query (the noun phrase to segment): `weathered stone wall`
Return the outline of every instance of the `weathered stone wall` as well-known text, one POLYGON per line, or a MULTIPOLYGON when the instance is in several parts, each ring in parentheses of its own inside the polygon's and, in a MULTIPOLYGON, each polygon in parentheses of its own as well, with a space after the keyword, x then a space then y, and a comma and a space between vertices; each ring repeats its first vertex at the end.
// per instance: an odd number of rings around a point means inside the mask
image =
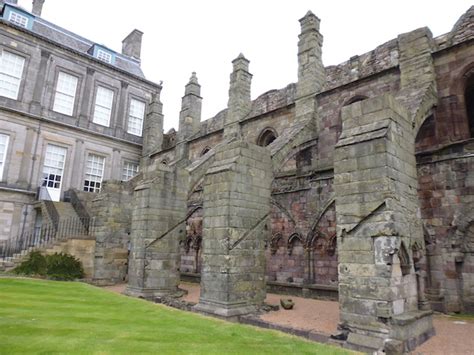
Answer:
POLYGON ((260 134, 267 128, 271 128, 276 131, 276 135, 279 136, 283 133, 285 129, 293 125, 295 121, 294 110, 294 105, 281 108, 277 110, 258 117, 258 119, 251 119, 245 120, 242 124, 242 135, 249 143, 257 144, 257 140, 260 134))
MULTIPOLYGON (((440 50, 433 55, 439 99, 437 107, 421 126, 417 133, 416 144, 421 215, 424 224, 427 255, 427 295, 434 309, 446 312, 473 311, 473 275, 472 252, 469 248, 469 224, 472 219, 474 185, 472 155, 473 148, 469 128, 464 90, 466 82, 472 74, 474 49, 469 46, 448 47, 444 41, 440 50)), ((462 21, 453 29, 457 34, 466 33, 467 27, 462 29, 462 21)), ((444 40, 448 42, 452 36, 448 35, 444 40)))
POLYGON ((328 168, 333 166, 334 154, 334 148, 342 129, 341 115, 341 111, 343 107, 355 101, 376 96, 385 93, 396 93, 399 89, 399 73, 397 69, 392 69, 385 72, 364 79, 358 80, 339 88, 321 93, 317 96, 318 106, 318 114, 320 118, 320 133, 318 137, 318 156, 316 166, 319 168, 328 168))
POLYGON ((201 137, 189 143, 189 160, 194 161, 202 156, 203 151, 207 148, 214 148, 217 144, 222 142, 223 136, 223 132, 222 130, 203 137, 201 137))
POLYGON ((95 259, 94 261, 95 249, 95 240, 91 238, 83 238, 73 237, 61 242, 53 247, 45 250, 45 254, 50 255, 56 253, 67 253, 74 256, 75 258, 79 259, 82 264, 84 271, 84 275, 85 279, 93 281, 94 277, 94 273, 95 267, 94 268, 95 259))
POLYGON ((93 282, 97 284, 104 285, 120 283, 125 281, 128 273, 128 256, 130 245, 131 222, 132 210, 132 194, 133 188, 130 183, 110 180, 104 183, 101 193, 92 201, 91 210, 91 214, 95 219, 94 234, 96 238, 96 243, 94 257, 94 269, 93 282))
POLYGON ((425 228, 425 238, 427 246, 428 278, 428 295, 436 310, 448 312, 474 311, 474 267, 472 256, 474 251, 469 241, 471 231, 469 227, 474 221, 474 159, 471 152, 474 151, 474 142, 470 140, 449 146, 443 149, 427 153, 419 153, 417 157, 418 163, 419 195, 421 210, 421 215, 425 228))

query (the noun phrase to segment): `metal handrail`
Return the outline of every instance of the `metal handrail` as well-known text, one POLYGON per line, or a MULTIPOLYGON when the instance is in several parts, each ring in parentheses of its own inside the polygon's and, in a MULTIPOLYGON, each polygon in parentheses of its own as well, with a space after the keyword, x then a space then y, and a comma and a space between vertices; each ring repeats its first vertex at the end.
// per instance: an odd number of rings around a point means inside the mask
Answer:
POLYGON ((90 216, 81 200, 80 199, 77 193, 74 189, 70 189, 64 193, 65 202, 66 200, 70 202, 76 213, 80 218, 84 218, 86 219, 90 218, 90 216))
POLYGON ((36 248, 46 247, 57 241, 66 240, 72 236, 87 236, 92 235, 93 228, 95 220, 92 217, 87 219, 75 217, 64 219, 58 221, 57 226, 52 222, 44 224, 41 227, 2 242, 0 240, 0 260, 14 257, 24 251, 29 251, 36 248))
POLYGON ((51 221, 57 230, 60 217, 58 212, 46 187, 42 186, 38 187, 37 198, 37 199, 42 201, 43 202, 49 217, 51 221))

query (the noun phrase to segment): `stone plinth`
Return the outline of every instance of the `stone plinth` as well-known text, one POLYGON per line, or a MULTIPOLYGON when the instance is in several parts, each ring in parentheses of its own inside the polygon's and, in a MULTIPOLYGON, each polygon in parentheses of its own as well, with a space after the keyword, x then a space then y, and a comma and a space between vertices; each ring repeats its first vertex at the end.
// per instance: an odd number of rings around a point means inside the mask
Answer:
POLYGON ((200 301, 195 310, 228 318, 253 312, 263 303, 265 296, 265 265, 264 244, 267 233, 269 233, 268 222, 270 210, 270 189, 272 176, 270 152, 266 149, 243 141, 235 141, 217 150, 215 160, 205 176, 203 202, 204 208, 202 258, 201 285, 200 301))

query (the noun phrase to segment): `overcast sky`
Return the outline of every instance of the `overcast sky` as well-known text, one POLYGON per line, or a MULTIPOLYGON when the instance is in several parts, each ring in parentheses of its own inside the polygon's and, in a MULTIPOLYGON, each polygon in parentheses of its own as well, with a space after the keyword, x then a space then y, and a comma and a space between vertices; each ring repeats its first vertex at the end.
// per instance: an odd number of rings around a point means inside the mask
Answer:
MULTIPOLYGON (((269 90, 282 88, 297 79, 297 42, 300 29, 298 20, 309 10, 321 19, 321 31, 324 37, 323 52, 324 65, 334 65, 348 60, 351 56, 363 54, 404 32, 428 25, 435 37, 450 31, 457 20, 472 4, 472 0, 431 1, 427 0, 401 0, 393 1, 371 0, 346 1, 300 0, 240 0, 236 1, 214 0, 170 0, 166 1, 134 0, 45 0, 42 17, 82 36, 120 52, 122 39, 136 28, 144 32, 141 57, 143 70, 147 78, 155 82, 163 81, 162 101, 164 105, 165 131, 172 127, 177 129, 181 98, 184 93, 184 86, 188 81, 192 71, 196 71, 202 88, 203 106, 202 120, 212 117, 227 106, 229 78, 232 67, 231 62, 241 51, 250 61, 250 71, 253 75, 252 99, 269 90)), ((19 5, 31 11, 31 0, 19 0, 19 5)))

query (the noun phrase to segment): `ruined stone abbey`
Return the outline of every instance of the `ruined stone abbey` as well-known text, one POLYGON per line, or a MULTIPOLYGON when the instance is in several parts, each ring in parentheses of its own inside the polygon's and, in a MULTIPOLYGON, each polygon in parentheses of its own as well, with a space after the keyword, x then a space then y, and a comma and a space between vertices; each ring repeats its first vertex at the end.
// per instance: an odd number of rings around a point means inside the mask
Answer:
MULTIPOLYGON (((281 89, 269 91, 251 101, 251 62, 240 53, 232 62, 228 106, 214 117, 201 122, 201 88, 194 72, 184 89, 178 130, 164 133, 160 86, 147 81, 130 68, 105 68, 120 73, 116 91, 113 80, 102 79, 118 99, 118 108, 111 110, 115 129, 88 123, 87 94, 75 107, 71 123, 66 116, 51 116, 46 125, 67 126, 72 138, 76 129, 83 137, 65 146, 84 167, 91 157, 108 155, 86 145, 88 130, 97 132, 97 144, 110 140, 110 175, 93 180, 94 171, 85 169, 85 179, 72 173, 69 184, 77 216, 94 216, 92 246, 88 251, 90 281, 104 286, 128 281, 126 294, 149 299, 164 295, 179 295, 180 278, 199 280, 201 285, 200 301, 195 308, 200 312, 230 318, 255 312, 262 305, 267 289, 315 297, 339 299, 341 313, 340 328, 345 334, 347 347, 367 351, 391 346, 409 351, 433 335, 431 312, 474 312, 474 7, 469 8, 447 34, 434 38, 427 27, 403 34, 362 55, 355 56, 340 65, 325 67, 322 62, 323 35, 319 32, 320 19, 309 11, 300 21, 301 27, 298 43, 298 81, 281 89), (126 110, 129 94, 144 97, 142 140, 133 135, 133 120, 138 104, 126 110), (122 179, 118 166, 132 159, 140 160, 132 179, 122 179), (78 159, 89 151, 87 161, 78 159)), ((30 121, 42 114, 43 100, 50 98, 55 112, 54 93, 35 92, 50 89, 32 85, 28 108, 30 121)), ((19 214, 16 220, 34 228, 34 210, 46 220, 55 204, 58 217, 68 201, 34 205, 25 198, 22 203, 30 204, 30 220, 24 221, 19 214)), ((121 56, 139 58, 140 49, 132 39, 142 37, 138 30, 125 39, 121 56)), ((84 65, 84 77, 78 84, 93 87, 100 70, 84 65)), ((38 64, 44 80, 52 50, 38 55, 38 64)), ((5 211, 8 182, 5 177, 0 196, 5 211)), ((14 109, 2 101, 2 116, 14 114, 14 109)), ((28 157, 17 169, 28 177, 28 157)), ((44 140, 54 141, 53 132, 44 140)), ((3 170, 9 160, 2 157, 3 170)), ((98 59, 87 59, 97 66, 98 59)), ((34 129, 26 132, 34 138, 34 129)), ((2 21, 1 26, 13 26, 2 21)))

